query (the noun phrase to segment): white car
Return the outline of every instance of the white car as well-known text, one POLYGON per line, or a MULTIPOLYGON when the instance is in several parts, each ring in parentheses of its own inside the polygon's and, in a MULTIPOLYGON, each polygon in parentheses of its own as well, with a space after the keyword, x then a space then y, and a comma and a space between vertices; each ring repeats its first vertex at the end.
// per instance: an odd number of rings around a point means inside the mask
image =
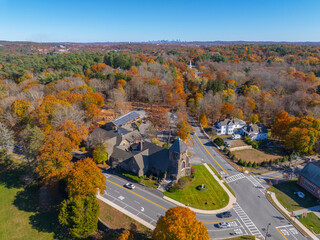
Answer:
POLYGON ((231 227, 230 223, 226 222, 220 222, 218 225, 219 228, 230 228, 231 227))
POLYGON ((126 187, 130 189, 134 189, 135 187, 132 183, 129 183, 125 184, 125 188, 126 187))

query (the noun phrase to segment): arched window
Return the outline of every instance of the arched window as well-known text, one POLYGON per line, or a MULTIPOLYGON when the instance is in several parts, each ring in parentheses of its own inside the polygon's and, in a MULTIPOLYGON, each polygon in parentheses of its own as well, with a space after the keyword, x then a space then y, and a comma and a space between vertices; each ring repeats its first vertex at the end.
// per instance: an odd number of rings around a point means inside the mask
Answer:
POLYGON ((181 167, 181 169, 184 169, 185 167, 185 162, 183 160, 181 167))

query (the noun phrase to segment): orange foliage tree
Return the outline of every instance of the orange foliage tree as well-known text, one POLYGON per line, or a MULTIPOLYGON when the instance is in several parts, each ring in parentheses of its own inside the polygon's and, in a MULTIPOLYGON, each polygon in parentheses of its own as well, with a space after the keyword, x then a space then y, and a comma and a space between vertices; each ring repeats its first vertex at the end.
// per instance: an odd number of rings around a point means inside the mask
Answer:
POLYGON ((161 216, 158 221, 155 229, 153 235, 154 240, 175 240, 179 239, 188 240, 209 240, 209 235, 206 227, 200 222, 196 218, 196 214, 188 208, 184 207, 175 207, 170 209, 166 212, 165 216, 161 216))
POLYGON ((83 198, 87 196, 95 196, 99 191, 102 195, 106 189, 105 184, 106 179, 104 175, 103 175, 101 171, 93 161, 91 158, 86 158, 75 163, 69 173, 67 177, 67 190, 69 197, 76 199, 83 198))
POLYGON ((12 109, 15 114, 20 118, 24 117, 28 111, 29 107, 31 106, 31 102, 23 99, 18 99, 14 101, 12 105, 12 109))
POLYGON ((72 157, 71 150, 73 149, 74 145, 69 138, 65 137, 64 133, 52 130, 46 135, 43 146, 39 150, 40 154, 37 159, 38 165, 36 169, 41 178, 42 177, 45 184, 50 184, 55 183, 65 177, 73 165, 71 161, 72 157))
POLYGON ((84 140, 88 135, 88 131, 86 127, 82 125, 78 126, 75 125, 72 121, 73 120, 67 120, 61 124, 57 127, 58 130, 63 132, 65 136, 66 137, 70 139, 74 146, 73 149, 77 149, 83 139, 84 140))

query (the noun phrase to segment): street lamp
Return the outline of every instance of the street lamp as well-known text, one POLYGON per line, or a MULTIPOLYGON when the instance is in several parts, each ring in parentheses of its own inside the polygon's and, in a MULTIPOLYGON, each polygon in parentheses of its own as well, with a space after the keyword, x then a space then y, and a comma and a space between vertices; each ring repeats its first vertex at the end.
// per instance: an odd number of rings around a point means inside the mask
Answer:
POLYGON ((269 227, 271 224, 272 223, 268 223, 267 228, 265 240, 267 240, 269 227))

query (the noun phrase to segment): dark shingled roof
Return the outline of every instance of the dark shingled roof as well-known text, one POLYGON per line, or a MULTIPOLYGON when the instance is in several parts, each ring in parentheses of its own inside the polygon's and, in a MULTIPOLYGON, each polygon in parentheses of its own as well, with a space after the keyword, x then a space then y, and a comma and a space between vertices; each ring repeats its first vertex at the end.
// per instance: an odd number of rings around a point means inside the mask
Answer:
POLYGON ((308 163, 303 169, 301 172, 301 176, 302 176, 314 184, 318 187, 320 187, 320 166, 319 166, 316 164, 312 163, 308 163))
POLYGON ((174 152, 180 153, 184 153, 187 149, 187 145, 179 138, 178 138, 169 149, 170 150, 174 152))

